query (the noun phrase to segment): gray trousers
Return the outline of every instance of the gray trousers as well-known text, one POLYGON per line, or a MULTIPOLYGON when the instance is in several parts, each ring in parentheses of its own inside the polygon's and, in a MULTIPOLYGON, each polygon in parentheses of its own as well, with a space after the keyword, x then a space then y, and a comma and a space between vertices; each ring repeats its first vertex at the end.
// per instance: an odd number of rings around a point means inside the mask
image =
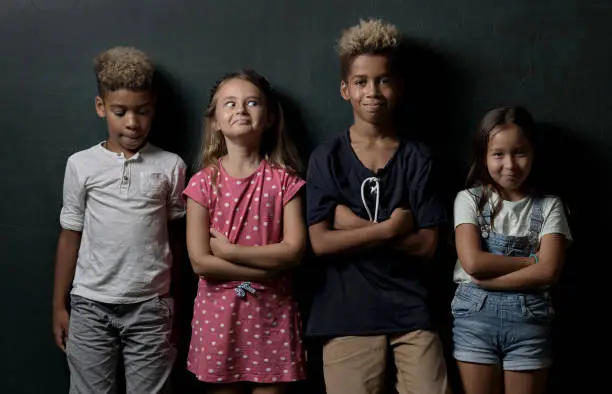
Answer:
POLYGON ((126 394, 164 394, 169 392, 170 388, 169 378, 176 355, 176 351, 170 339, 171 334, 173 302, 171 298, 156 297, 143 302, 132 304, 103 304, 82 297, 71 295, 71 310, 66 351, 70 374, 70 394, 113 394, 117 392, 116 378, 119 358, 122 355, 125 369, 126 394))

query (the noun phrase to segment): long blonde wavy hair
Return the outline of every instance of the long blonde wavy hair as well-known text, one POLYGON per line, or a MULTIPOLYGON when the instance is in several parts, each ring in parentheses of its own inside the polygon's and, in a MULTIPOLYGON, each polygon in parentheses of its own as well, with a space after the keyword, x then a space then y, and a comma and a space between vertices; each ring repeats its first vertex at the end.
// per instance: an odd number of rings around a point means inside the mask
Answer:
POLYGON ((203 125, 203 135, 201 151, 198 163, 198 169, 214 168, 215 179, 218 172, 218 162, 220 158, 227 154, 225 139, 221 131, 213 127, 217 101, 217 93, 222 85, 226 82, 233 79, 239 79, 250 82, 258 88, 264 95, 267 114, 274 122, 263 132, 260 147, 260 154, 271 164, 288 170, 292 172, 302 172, 302 165, 297 150, 292 141, 288 138, 282 106, 277 95, 263 76, 252 70, 240 70, 225 75, 216 83, 211 92, 209 103, 205 113, 203 125))

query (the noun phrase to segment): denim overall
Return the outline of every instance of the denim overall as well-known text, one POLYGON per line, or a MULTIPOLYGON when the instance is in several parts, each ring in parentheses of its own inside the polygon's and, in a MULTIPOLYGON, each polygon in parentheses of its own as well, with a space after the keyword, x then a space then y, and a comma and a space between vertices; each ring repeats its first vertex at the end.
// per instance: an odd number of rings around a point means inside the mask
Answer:
MULTIPOLYGON (((545 368, 551 365, 549 333, 551 320, 554 314, 548 292, 540 289, 522 292, 510 291, 492 291, 481 288, 472 282, 458 285, 451 307, 454 318, 453 334, 454 348, 454 356, 458 361, 486 364, 500 364, 504 370, 523 371, 545 368)), ((487 203, 478 217, 483 250, 500 255, 528 257, 536 251, 543 222, 543 200, 534 198, 528 236, 507 236, 495 233, 491 225, 491 207, 487 203)))

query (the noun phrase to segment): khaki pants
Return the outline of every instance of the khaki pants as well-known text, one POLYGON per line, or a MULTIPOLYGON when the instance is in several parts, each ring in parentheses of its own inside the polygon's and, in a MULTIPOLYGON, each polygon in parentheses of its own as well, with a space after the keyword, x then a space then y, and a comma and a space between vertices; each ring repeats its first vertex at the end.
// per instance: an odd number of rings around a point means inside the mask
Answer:
POLYGON ((324 376, 327 394, 381 394, 385 392, 385 374, 388 351, 392 351, 397 371, 397 390, 399 394, 450 394, 447 379, 447 372, 441 343, 437 334, 429 331, 419 330, 404 334, 389 336, 352 336, 335 338, 326 343, 323 350, 324 376))

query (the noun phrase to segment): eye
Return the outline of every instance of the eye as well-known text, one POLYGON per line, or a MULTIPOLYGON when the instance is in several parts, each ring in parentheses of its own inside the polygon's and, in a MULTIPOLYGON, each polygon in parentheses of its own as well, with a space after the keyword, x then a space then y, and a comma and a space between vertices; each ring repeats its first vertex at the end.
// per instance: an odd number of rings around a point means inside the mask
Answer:
POLYGON ((492 156, 498 158, 503 156, 503 153, 499 152, 493 152, 492 156))
POLYGON ((364 86, 366 83, 366 81, 361 79, 357 80, 355 80, 354 83, 356 86, 364 86))
POLYGON ((224 103, 224 107, 226 107, 230 108, 235 106, 235 103, 232 101, 228 101, 224 103))
POLYGON ((125 115, 125 111, 121 110, 117 111, 113 111, 113 112, 116 116, 121 117, 125 115))
POLYGON ((138 115, 142 116, 146 116, 150 114, 150 109, 142 109, 138 111, 138 115))
POLYGON ((258 104, 259 103, 255 100, 249 100, 248 102, 247 100, 247 105, 251 107, 257 106, 258 104))
POLYGON ((384 85, 390 83, 390 79, 387 77, 383 78, 381 78, 379 82, 380 84, 384 85))

